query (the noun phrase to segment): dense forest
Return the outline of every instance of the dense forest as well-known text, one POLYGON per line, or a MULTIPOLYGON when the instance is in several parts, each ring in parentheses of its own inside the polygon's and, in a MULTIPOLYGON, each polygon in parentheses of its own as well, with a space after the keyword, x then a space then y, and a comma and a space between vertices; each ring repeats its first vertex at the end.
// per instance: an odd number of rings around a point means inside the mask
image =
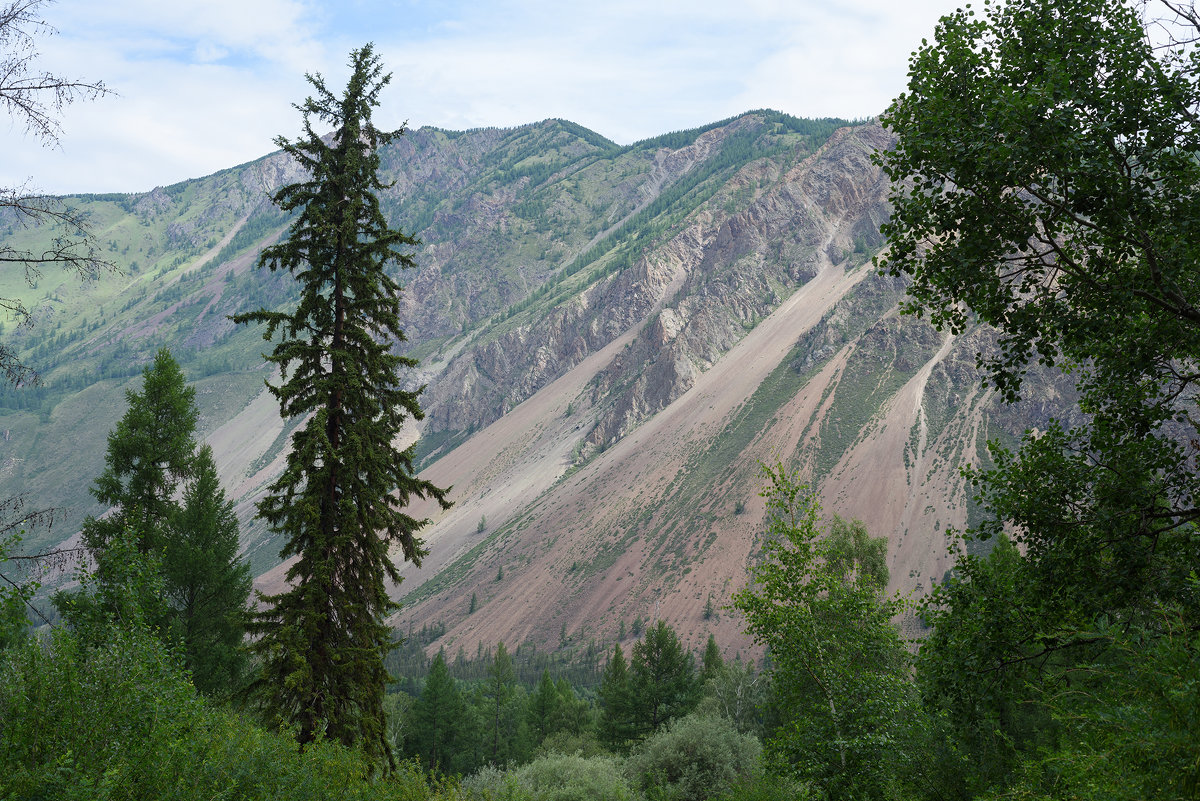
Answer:
MULTIPOLYGON (((46 521, 16 498, 0 501, 0 559, 24 569, 0 587, 0 798, 459 799, 1180 799, 1200 796, 1200 506, 1196 388, 1200 374, 1200 18, 1190 3, 1020 0, 948 14, 911 58, 909 88, 881 118, 900 144, 874 156, 892 181, 892 214, 876 268, 911 281, 906 309, 954 332, 978 319, 999 331, 1000 348, 978 367, 1009 402, 1019 399, 1030 363, 1059 367, 1076 378, 1083 416, 1075 427, 1055 422, 1008 447, 993 442, 991 465, 964 471, 982 512, 958 538, 956 566, 921 599, 888 596, 887 543, 858 522, 824 514, 812 491, 787 463, 761 464, 756 491, 768 507, 760 550, 731 605, 704 615, 737 615, 761 651, 730 658, 711 637, 702 653, 691 653, 665 621, 638 618, 622 643, 572 642, 565 628, 557 652, 514 643, 430 653, 439 625, 395 633, 382 622, 394 608, 383 581, 399 578, 388 549, 419 565, 424 522, 405 513, 411 497, 449 505, 444 489, 416 477, 416 450, 392 445, 405 419, 422 417, 418 396, 398 376, 415 365, 385 344, 402 338, 396 285, 382 265, 410 265, 413 239, 388 225, 379 207, 378 148, 398 133, 375 129, 370 115, 388 78, 370 44, 351 53, 352 78, 340 96, 313 75, 300 138, 276 140, 311 176, 274 194, 289 233, 261 254, 257 275, 294 280, 295 289, 234 320, 262 327, 282 376, 270 387, 284 417, 299 419, 285 469, 257 508, 292 559, 285 592, 252 600, 248 566, 238 554, 238 523, 218 481, 211 451, 197 443, 195 394, 170 351, 160 350, 109 436, 104 468, 91 492, 111 513, 84 521, 77 586, 54 595, 58 621, 30 617, 40 569, 74 555, 23 551, 20 532, 46 521), (907 611, 925 624, 919 640, 904 640, 896 622, 907 611)), ((37 1, 11 4, 0 28, 27 38, 37 1)), ((85 272, 99 267, 84 232, 59 254, 85 272)), ((14 352, 0 348, 10 395, 28 378, 14 352)), ((65 85, 66 97, 84 97, 104 87, 65 85)), ((16 199, 11 214, 53 213, 16 199)))

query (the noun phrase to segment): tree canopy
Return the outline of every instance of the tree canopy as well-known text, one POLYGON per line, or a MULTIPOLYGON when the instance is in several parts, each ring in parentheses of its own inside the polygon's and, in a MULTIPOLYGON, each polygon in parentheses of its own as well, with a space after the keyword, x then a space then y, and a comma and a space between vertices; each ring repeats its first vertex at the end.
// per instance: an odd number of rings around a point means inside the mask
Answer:
POLYGON ((120 531, 136 532, 140 549, 145 552, 160 550, 164 545, 170 518, 177 505, 174 498, 177 488, 193 474, 196 445, 195 432, 198 416, 194 389, 187 386, 181 369, 169 351, 160 348, 152 364, 144 369, 141 390, 126 390, 127 412, 109 434, 105 468, 93 485, 92 494, 100 502, 115 508, 115 512, 101 518, 88 518, 83 524, 83 541, 88 547, 99 553, 120 531))
POLYGON ((643 637, 632 647, 629 672, 629 684, 634 738, 643 739, 653 734, 669 721, 689 713, 699 700, 700 688, 693 655, 684 648, 673 628, 661 619, 646 629, 643 637))
POLYGON ((888 574, 881 558, 886 542, 869 536, 862 524, 835 518, 828 534, 821 529, 819 503, 807 486, 796 481, 781 465, 762 467, 769 484, 762 494, 767 503, 768 517, 763 562, 751 568, 750 584, 734 596, 734 606, 746 616, 747 631, 771 652, 774 702, 782 722, 767 743, 768 752, 781 769, 817 782, 831 798, 885 798, 902 766, 899 748, 915 700, 909 690, 907 653, 891 618, 899 611, 896 603, 883 596, 888 574))
POLYGON ((250 567, 239 555, 239 526, 232 501, 228 500, 220 484, 211 448, 205 445, 196 452, 193 469, 194 477, 184 490, 181 505, 173 512, 163 563, 167 597, 176 617, 175 628, 183 647, 185 664, 191 669, 197 688, 211 695, 235 691, 241 684, 246 661, 242 646, 246 628, 251 582, 250 567))
POLYGON ((148 622, 159 628, 164 639, 177 644, 198 688, 207 693, 228 693, 238 684, 244 663, 242 648, 251 583, 249 568, 239 556, 239 524, 220 484, 210 447, 196 447, 197 410, 194 389, 187 386, 179 365, 165 348, 143 372, 141 390, 127 390, 128 410, 109 435, 105 468, 91 491, 99 501, 112 507, 105 516, 85 519, 81 538, 95 561, 95 581, 99 588, 92 599, 64 596, 59 600, 71 620, 116 612, 104 598, 118 598, 131 579, 128 550, 131 546, 147 559, 160 583, 148 622))
POLYGON ((1177 792, 1163 776, 1196 787, 1195 766, 1179 772, 1174 742, 1196 742, 1196 717, 1168 711, 1174 702, 1150 692, 1128 693, 1127 678, 1138 674, 1161 684, 1200 664, 1194 636, 1200 605, 1193 572, 1200 561, 1200 476, 1197 392, 1200 375, 1200 209, 1200 19, 1192 3, 1106 0, 1016 0, 961 9, 945 17, 910 59, 910 85, 881 119, 899 136, 896 148, 876 157, 893 182, 890 250, 878 260, 882 268, 911 278, 909 309, 957 333, 979 320, 998 330, 999 349, 978 356, 986 375, 1007 401, 1020 397, 1026 371, 1033 362, 1067 371, 1076 379, 1085 420, 1074 429, 1052 421, 1044 430, 1027 432, 1015 449, 991 442, 992 466, 970 473, 984 515, 968 536, 996 544, 990 556, 966 554, 923 605, 922 616, 935 630, 922 647, 918 673, 926 700, 948 728, 947 764, 969 765, 956 791, 967 795, 1015 782, 1022 797, 1142 797, 1177 792), (1162 748, 1133 749, 1113 720, 1154 720, 1145 730, 1162 748), (1096 754, 1111 748, 1131 756, 1118 779, 1094 768, 1096 754))
POLYGON ((909 88, 882 118, 900 140, 878 159, 894 183, 892 220, 884 228, 892 244, 880 267, 912 278, 910 309, 958 332, 974 318, 997 327, 1000 350, 979 356, 988 376, 1007 400, 1018 398, 1025 369, 1034 360, 1064 368, 1076 376, 1088 423, 1071 431, 1057 425, 1027 435, 1017 452, 995 447, 996 469, 975 476, 991 514, 976 533, 989 539, 1008 527, 1029 558, 1037 595, 1051 603, 1040 619, 1079 621, 1107 609, 1143 607, 1180 595, 1190 571, 1200 558, 1200 540, 1191 533, 1199 514, 1197 383, 1200 377, 1200 183, 1200 59, 1194 46, 1200 21, 1187 5, 1109 0, 1024 0, 957 11, 941 20, 934 38, 911 56, 909 88))

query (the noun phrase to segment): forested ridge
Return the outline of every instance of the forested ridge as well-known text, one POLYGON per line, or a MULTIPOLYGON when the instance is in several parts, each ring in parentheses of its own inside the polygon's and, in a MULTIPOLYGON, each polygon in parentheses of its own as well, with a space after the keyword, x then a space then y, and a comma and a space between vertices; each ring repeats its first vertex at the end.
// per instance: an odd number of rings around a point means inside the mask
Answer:
MULTIPOLYGON (((169 349, 159 349, 129 390, 89 493, 109 512, 84 519, 77 549, 30 552, 21 539, 50 515, 13 498, 0 502, 0 560, 23 569, 0 584, 0 798, 746 799, 1180 799, 1200 797, 1200 473, 1196 386, 1200 353, 1200 17, 1190 3, 1016 0, 948 14, 911 57, 909 87, 881 117, 897 143, 871 156, 891 180, 887 244, 873 265, 908 286, 903 310, 955 334, 990 326, 998 346, 979 353, 977 369, 1008 403, 1018 402, 1037 366, 1072 376, 1080 412, 989 447, 989 462, 961 469, 975 503, 968 530, 953 533, 954 567, 916 598, 889 594, 888 539, 825 508, 794 462, 764 461, 746 491, 765 505, 764 525, 743 583, 724 605, 707 602, 698 628, 732 616, 756 645, 751 653, 725 654, 713 636, 694 654, 676 628, 652 614, 621 622, 616 639, 581 638, 563 626, 556 650, 503 641, 446 651, 442 623, 391 631, 385 580, 400 580, 394 556, 417 565, 428 556, 414 499, 450 508, 452 492, 416 474, 417 448, 397 445, 404 422, 423 418, 420 393, 403 379, 418 363, 390 346, 405 339, 396 274, 414 267, 415 239, 383 214, 380 148, 404 132, 378 130, 371 116, 390 77, 370 44, 350 53, 351 79, 340 94, 312 74, 299 137, 276 142, 305 169, 274 189, 275 211, 248 216, 223 249, 246 246, 265 229, 287 225, 244 282, 260 287, 230 324, 257 326, 276 372, 267 385, 294 443, 256 511, 290 561, 283 591, 253 597, 236 515, 217 476, 212 450, 198 441, 196 390, 169 349), (53 593, 54 621, 33 604, 41 568, 76 564, 76 584, 53 593), (921 631, 906 640, 897 624, 907 616, 921 631)), ((539 301, 582 270, 626 270, 639 247, 633 228, 616 232, 496 320, 537 313, 539 301)), ((671 208, 761 140, 732 134, 725 152, 640 211, 670 228, 671 208)), ((33 390, 21 350, 1 348, 6 397, 33 390)), ((104 268, 83 226, 59 257, 85 271, 104 268)), ((829 125, 780 116, 768 122, 805 136, 829 136, 829 125)), ((38 2, 14 3, 0 26, 31 25, 38 2)), ((46 214, 35 202, 20 199, 12 214, 46 214)), ((461 600, 468 616, 486 614, 475 594, 461 600)), ((612 144, 593 135, 586 146, 604 152, 612 144)))

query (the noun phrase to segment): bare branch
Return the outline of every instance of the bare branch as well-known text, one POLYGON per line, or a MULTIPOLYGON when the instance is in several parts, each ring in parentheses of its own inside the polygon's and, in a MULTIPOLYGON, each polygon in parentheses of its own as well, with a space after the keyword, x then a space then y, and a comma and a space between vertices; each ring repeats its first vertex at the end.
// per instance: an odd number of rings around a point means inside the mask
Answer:
MULTIPOLYGON (((44 526, 48 529, 52 527, 56 511, 54 508, 26 511, 26 498, 23 494, 0 500, 0 536, 6 536, 5 548, 0 548, 0 563, 13 562, 40 565, 46 568, 63 570, 68 562, 81 560, 85 555, 82 548, 55 549, 31 555, 21 556, 5 553, 4 550, 18 540, 19 533, 30 528, 44 526)), ((29 600, 29 585, 22 585, 0 572, 0 579, 15 589, 27 607, 46 624, 51 623, 29 600)))
MULTIPOLYGON (((41 611, 31 604, 28 599, 23 599, 26 606, 31 610, 47 625, 51 625, 51 622, 43 615, 41 611)), ((0 574, 0 580, 2 580, 10 585, 20 593, 23 588, 2 574, 0 574)))
POLYGON ((53 508, 25 511, 26 496, 22 494, 0 500, 0 536, 8 535, 26 529, 44 526, 48 529, 52 528, 56 510, 53 508))
MULTIPOLYGON (((53 0, 10 0, 0 6, 0 106, 45 146, 56 146, 61 133, 60 114, 66 106, 78 100, 89 100, 111 93, 102 82, 68 78, 38 69, 37 39, 57 32, 40 17, 41 7, 53 0)), ((9 265, 19 265, 29 286, 35 284, 45 266, 64 267, 84 281, 95 279, 104 270, 116 270, 114 263, 101 257, 85 213, 58 199, 33 190, 27 184, 19 187, 0 187, 0 217, 14 217, 17 224, 29 227, 48 226, 52 236, 49 244, 33 251, 0 244, 0 270, 9 265)), ((11 385, 38 383, 36 371, 24 364, 15 348, 0 344, 0 372, 11 385)), ((30 325, 37 307, 29 308, 18 299, 0 297, 0 308, 10 313, 22 325, 30 325)))
POLYGON ((67 78, 37 69, 37 37, 54 35, 57 31, 40 17, 40 7, 50 0, 13 0, 0 7, 0 104, 11 117, 24 124, 25 130, 39 139, 44 146, 57 146, 61 130, 59 116, 65 107, 78 100, 90 100, 112 92, 102 82, 67 78))

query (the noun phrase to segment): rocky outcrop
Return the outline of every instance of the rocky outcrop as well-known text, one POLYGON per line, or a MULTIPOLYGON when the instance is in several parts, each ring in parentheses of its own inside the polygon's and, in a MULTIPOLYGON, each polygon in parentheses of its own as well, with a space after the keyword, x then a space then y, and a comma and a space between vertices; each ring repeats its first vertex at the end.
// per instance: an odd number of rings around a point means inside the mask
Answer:
MULTIPOLYGON (((652 245, 626 267, 606 273, 603 258, 610 254, 601 250, 596 265, 603 274, 593 282, 524 318, 519 317, 467 345, 430 384, 425 396, 428 427, 434 430, 463 430, 488 424, 633 326, 638 325, 678 287, 679 281, 703 266, 706 253, 727 214, 706 204, 675 224, 680 233, 652 245)), ((752 135, 762 127, 762 120, 749 115, 700 135, 694 141, 676 149, 659 148, 626 156, 632 177, 598 191, 592 207, 604 209, 608 228, 586 243, 589 247, 609 236, 615 239, 645 236, 641 230, 621 231, 621 225, 635 221, 649 228, 662 218, 637 219, 638 213, 648 209, 671 187, 721 154, 722 144, 736 135, 752 135)), ((512 216, 513 198, 494 197, 485 214, 478 208, 475 216, 512 229, 518 227, 512 216)), ((579 256, 562 265, 584 275, 594 266, 578 263, 579 256)), ((571 173, 571 180, 582 180, 584 169, 571 173)), ((722 353, 729 343, 717 343, 722 353)), ((662 216, 667 218, 673 210, 665 209, 662 216)))
POLYGON ((691 388, 698 373, 707 369, 792 292, 823 269, 849 266, 855 240, 879 242, 878 226, 886 217, 886 181, 870 160, 871 150, 890 145, 890 137, 875 125, 838 131, 818 153, 782 171, 760 163, 748 165, 731 183, 734 192, 748 186, 765 187, 744 210, 723 216, 709 208, 706 223, 697 223, 691 232, 695 244, 682 267, 687 279, 626 352, 617 357, 599 379, 594 389, 595 401, 608 407, 588 437, 593 446, 606 447, 691 388))
MULTIPOLYGON (((872 149, 890 146, 890 136, 876 125, 839 130, 817 153, 782 152, 746 162, 720 179, 720 186, 673 225, 679 232, 646 250, 629 267, 601 277, 581 292, 545 308, 535 318, 515 319, 503 331, 468 344, 430 384, 425 396, 428 430, 468 430, 488 424, 633 326, 645 325, 628 350, 619 354, 591 388, 591 402, 602 410, 588 440, 596 447, 607 446, 686 391, 695 379, 781 301, 825 266, 846 265, 879 242, 878 225, 886 218, 885 181, 870 159, 872 149)), ((633 192, 639 201, 626 218, 650 205, 671 187, 721 155, 723 146, 735 137, 756 136, 765 128, 760 118, 750 115, 704 133, 679 149, 658 148, 633 192)), ((512 201, 500 197, 476 209, 476 216, 502 226, 512 201)), ((424 289, 427 271, 415 285, 424 289)))

